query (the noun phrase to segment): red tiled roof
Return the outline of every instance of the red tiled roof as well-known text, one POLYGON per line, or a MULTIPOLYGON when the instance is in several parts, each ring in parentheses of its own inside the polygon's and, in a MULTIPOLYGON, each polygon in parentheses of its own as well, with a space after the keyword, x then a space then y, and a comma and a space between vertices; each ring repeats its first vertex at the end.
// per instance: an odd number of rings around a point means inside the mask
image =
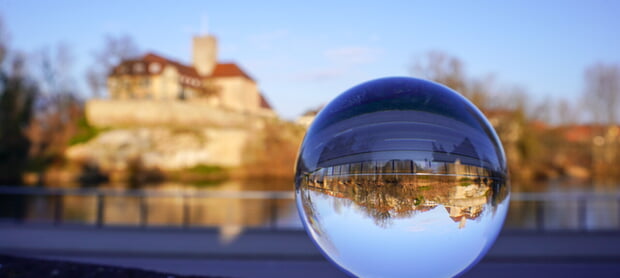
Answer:
POLYGON ((538 120, 535 120, 531 122, 531 126, 536 130, 541 131, 547 130, 549 127, 550 126, 546 123, 542 121, 538 120))
POLYGON ((271 110, 272 108, 268 101, 267 100, 262 93, 259 93, 260 99, 260 107, 262 108, 269 109, 271 110))
POLYGON ((302 115, 303 116, 314 116, 318 115, 319 112, 324 108, 325 104, 323 104, 315 108, 306 110, 302 115))
POLYGON ((591 139, 594 133, 593 130, 595 127, 587 125, 572 125, 574 126, 570 126, 564 127, 564 137, 567 141, 572 142, 586 142, 591 139))
MULTIPOLYGON (((560 131, 563 133, 564 139, 570 142, 589 142, 593 137, 598 136, 604 136, 610 132, 610 126, 599 124, 580 124, 576 125, 571 125, 560 127, 560 131)), ((616 125, 615 128, 620 128, 620 125, 616 125)))
POLYGON ((165 65, 170 65, 174 66, 178 70, 181 75, 185 75, 191 77, 200 78, 200 76, 194 67, 184 65, 176 61, 162 57, 153 53, 147 53, 142 59, 143 61, 148 62, 157 62, 161 63, 165 65))
POLYGON ((253 78, 243 71, 240 67, 233 63, 218 63, 215 67, 211 76, 212 77, 244 77, 250 80, 253 80, 253 78))
POLYGON ((455 222, 460 222, 464 216, 462 215, 458 215, 460 216, 450 216, 451 219, 455 222))
MULTIPOLYGON (((193 66, 188 66, 178 62, 153 53, 149 53, 138 59, 124 60, 110 72, 109 76, 120 75, 157 75, 162 73, 163 69, 167 66, 171 66, 177 69, 181 77, 181 83, 187 86, 201 88, 202 78, 209 77, 209 78, 228 77, 243 77, 253 81, 253 79, 238 66, 233 63, 222 63, 215 66, 213 73, 209 76, 201 76, 193 66), (154 65, 159 63, 159 66, 154 65)), ((261 101, 261 107, 270 109, 271 107, 264 97, 261 101)))
POLYGON ((122 61, 119 65, 116 66, 110 71, 109 76, 128 74, 137 75, 148 75, 149 73, 145 68, 141 71, 136 71, 134 65, 145 62, 140 59, 129 59, 131 60, 126 60, 122 61))
POLYGON ((170 65, 174 67, 178 70, 180 74, 190 77, 201 78, 197 71, 193 67, 184 65, 180 63, 173 60, 168 59, 153 53, 149 53, 141 58, 137 59, 126 60, 122 61, 120 65, 116 66, 110 74, 111 75, 121 74, 144 75, 153 75, 160 74, 166 65, 170 65), (134 66, 140 63, 144 64, 141 70, 137 70, 134 66), (159 67, 155 68, 150 67, 150 65, 155 63, 159 63, 161 65, 159 67))
POLYGON ((484 114, 487 118, 500 117, 508 117, 513 115, 517 112, 515 110, 505 109, 488 109, 483 112, 484 114))
POLYGON ((127 74, 132 75, 157 75, 162 73, 163 69, 167 66, 171 66, 177 69, 177 70, 181 76, 181 83, 185 86, 199 88, 201 88, 202 82, 201 77, 194 67, 184 65, 178 62, 153 53, 148 53, 141 58, 137 59, 126 60, 114 68, 110 74, 110 76, 127 74))
POLYGON ((142 60, 144 61, 153 62, 167 63, 172 60, 170 60, 165 58, 159 55, 152 53, 147 53, 147 54, 143 56, 142 60))

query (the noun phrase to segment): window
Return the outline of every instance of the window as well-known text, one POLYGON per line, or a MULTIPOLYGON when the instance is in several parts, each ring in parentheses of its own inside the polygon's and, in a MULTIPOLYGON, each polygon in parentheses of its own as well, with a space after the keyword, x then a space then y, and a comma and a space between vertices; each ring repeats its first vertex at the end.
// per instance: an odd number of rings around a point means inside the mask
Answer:
POLYGON ((149 71, 152 73, 156 73, 160 71, 161 69, 161 65, 158 63, 151 63, 149 67, 149 71))
POLYGON ((133 65, 133 69, 135 73, 142 73, 144 70, 144 64, 142 63, 136 63, 133 65))

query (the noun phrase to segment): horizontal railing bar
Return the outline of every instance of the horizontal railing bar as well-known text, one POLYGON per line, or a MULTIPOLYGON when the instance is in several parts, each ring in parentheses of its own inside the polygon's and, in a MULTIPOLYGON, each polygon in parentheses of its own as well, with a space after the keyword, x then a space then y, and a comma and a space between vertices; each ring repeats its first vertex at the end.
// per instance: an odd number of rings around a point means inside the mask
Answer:
POLYGON ((620 200, 620 193, 597 193, 575 192, 560 192, 538 193, 528 193, 523 192, 519 193, 511 193, 511 201, 579 201, 583 200, 588 201, 613 201, 620 200))
POLYGON ((398 176, 428 176, 451 177, 459 177, 476 178, 485 179, 483 178, 492 179, 498 179, 491 176, 483 176, 475 174, 451 174, 429 173, 419 172, 415 173, 405 172, 382 172, 380 173, 357 173, 335 174, 327 174, 323 176, 328 177, 339 177, 362 176, 387 176, 391 175, 398 176))
MULTIPOLYGON (((260 199, 294 199, 294 191, 221 191, 209 190, 187 191, 160 191, 144 189, 121 190, 117 189, 64 188, 51 188, 31 187, 9 186, 0 186, 0 194, 9 195, 45 195, 49 196, 60 195, 102 196, 125 197, 168 197, 195 198, 260 199)), ((576 192, 546 192, 538 193, 520 192, 510 193, 512 201, 554 201, 577 200, 620 200, 620 192, 616 193, 598 193, 576 192)))
POLYGON ((61 195, 100 196, 98 195, 117 197, 168 197, 191 198, 215 198, 238 199, 294 199, 294 192, 290 191, 216 191, 212 190, 190 191, 165 191, 143 190, 127 190, 105 189, 85 189, 77 188, 73 189, 59 188, 40 188, 24 187, 0 186, 0 194, 11 195, 48 195, 46 196, 61 195))

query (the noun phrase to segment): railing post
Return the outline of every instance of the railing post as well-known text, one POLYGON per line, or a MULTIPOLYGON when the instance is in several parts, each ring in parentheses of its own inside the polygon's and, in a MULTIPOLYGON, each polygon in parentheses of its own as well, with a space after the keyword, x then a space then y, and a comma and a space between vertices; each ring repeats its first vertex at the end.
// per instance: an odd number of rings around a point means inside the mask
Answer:
POLYGON ((188 228, 190 225, 190 208, 187 195, 183 193, 182 197, 183 213, 182 218, 183 216, 183 226, 184 228, 188 228))
POLYGON ((54 195, 54 204, 55 202, 54 209, 54 225, 58 225, 62 224, 63 220, 64 202, 64 195, 61 193, 57 193, 59 194, 54 195))
POLYGON ((25 217, 25 211, 21 209, 24 205, 20 206, 20 202, 21 203, 25 204, 27 196, 17 195, 16 196, 12 201, 13 211, 13 219, 14 219, 16 223, 20 223, 24 221, 25 217))
POLYGON ((97 195, 97 209, 96 226, 100 228, 103 227, 104 223, 104 216, 105 216, 104 212, 105 208, 104 195, 100 193, 98 194, 97 195))
POLYGON ((276 230, 277 228, 277 199, 275 199, 275 196, 271 196, 270 199, 270 229, 272 230, 276 230))
POLYGON ((585 197, 579 197, 578 200, 578 220, 579 230, 585 231, 587 228, 586 218, 587 216, 586 214, 587 210, 585 197))
POLYGON ((536 227, 538 231, 544 231, 544 223, 545 219, 544 214, 544 201, 540 200, 538 200, 537 202, 536 200, 536 205, 535 209, 536 209, 535 213, 536 217, 536 227))
POLYGON ((140 226, 144 228, 145 227, 148 225, 148 206, 146 198, 148 198, 144 195, 142 195, 141 194, 139 203, 140 215, 140 226))

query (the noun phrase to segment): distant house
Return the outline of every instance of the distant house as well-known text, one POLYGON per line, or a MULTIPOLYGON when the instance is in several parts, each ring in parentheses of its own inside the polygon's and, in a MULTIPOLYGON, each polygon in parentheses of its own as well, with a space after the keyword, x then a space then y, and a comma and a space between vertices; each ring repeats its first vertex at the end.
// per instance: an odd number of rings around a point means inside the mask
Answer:
POLYGON ((110 99, 165 100, 186 100, 203 101, 211 104, 216 107, 246 113, 258 113, 273 112, 268 102, 259 91, 256 81, 235 63, 218 63, 217 58, 217 42, 215 37, 207 35, 193 38, 193 52, 192 65, 186 65, 168 58, 153 53, 149 53, 137 59, 125 60, 112 69, 108 77, 108 87, 110 99))
POLYGON ((296 122, 299 125, 303 126, 307 128, 311 125, 315 118, 322 109, 323 109, 324 105, 322 105, 318 107, 317 108, 308 110, 297 119, 296 122))

